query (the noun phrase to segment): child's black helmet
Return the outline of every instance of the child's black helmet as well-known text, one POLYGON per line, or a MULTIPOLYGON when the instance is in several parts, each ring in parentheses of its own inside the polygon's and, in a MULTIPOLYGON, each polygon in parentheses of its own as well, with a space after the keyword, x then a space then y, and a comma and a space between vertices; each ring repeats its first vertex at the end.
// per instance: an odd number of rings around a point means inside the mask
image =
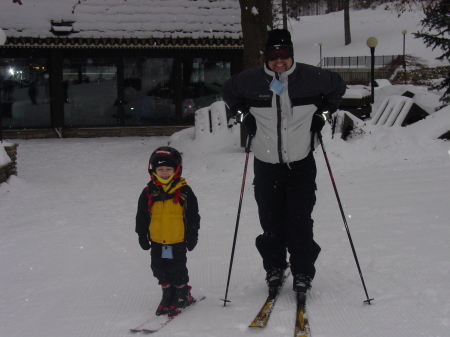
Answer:
POLYGON ((155 172, 155 169, 159 166, 166 166, 173 167, 175 171, 174 179, 180 177, 182 172, 182 158, 180 153, 175 149, 171 147, 165 146, 164 147, 160 147, 155 150, 152 154, 149 160, 149 165, 148 170, 150 175, 155 172))

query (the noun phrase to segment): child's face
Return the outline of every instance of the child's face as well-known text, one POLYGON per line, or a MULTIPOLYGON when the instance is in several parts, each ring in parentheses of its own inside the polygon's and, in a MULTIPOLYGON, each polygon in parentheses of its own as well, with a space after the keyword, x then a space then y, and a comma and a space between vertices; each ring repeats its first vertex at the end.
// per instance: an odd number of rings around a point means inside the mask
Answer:
POLYGON ((156 175, 165 180, 169 178, 175 173, 175 169, 173 167, 165 166, 160 166, 155 169, 155 171, 156 175))

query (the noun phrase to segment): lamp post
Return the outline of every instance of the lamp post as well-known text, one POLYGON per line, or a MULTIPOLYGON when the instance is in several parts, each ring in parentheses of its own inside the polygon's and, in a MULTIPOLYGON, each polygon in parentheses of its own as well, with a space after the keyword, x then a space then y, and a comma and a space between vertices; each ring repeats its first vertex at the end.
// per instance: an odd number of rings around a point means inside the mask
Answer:
POLYGON ((375 60, 374 53, 375 55, 375 48, 378 44, 378 40, 374 37, 371 37, 367 39, 366 43, 369 48, 370 48, 371 54, 371 102, 373 105, 374 101, 374 94, 375 80, 374 76, 375 60))
MULTIPOLYGON (((1 94, 0 96, 0 142, 3 142, 2 127, 2 105, 1 94)), ((4 45, 4 44, 6 41, 6 35, 4 31, 0 28, 0 46, 4 45)))
POLYGON ((319 67, 322 67, 322 42, 320 42, 318 43, 320 50, 320 60, 319 67))
POLYGON ((402 30, 403 38, 403 56, 402 60, 404 71, 404 84, 406 84, 406 67, 405 50, 405 39, 407 31, 408 30, 402 30))

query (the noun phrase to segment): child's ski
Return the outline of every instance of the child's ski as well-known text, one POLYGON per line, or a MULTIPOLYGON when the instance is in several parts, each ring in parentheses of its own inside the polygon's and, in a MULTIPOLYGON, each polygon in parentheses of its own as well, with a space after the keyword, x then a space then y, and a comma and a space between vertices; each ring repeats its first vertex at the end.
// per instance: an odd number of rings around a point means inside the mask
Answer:
POLYGON ((135 333, 143 331, 143 329, 144 327, 152 325, 159 321, 164 322, 168 319, 167 315, 160 316, 156 316, 156 315, 151 317, 142 323, 135 327, 130 329, 131 332, 135 333))
POLYGON ((181 312, 181 313, 175 316, 169 316, 165 315, 152 317, 134 328, 130 329, 131 332, 141 332, 152 333, 158 331, 183 312, 206 298, 205 295, 199 299, 193 299, 189 306, 185 307, 181 312))
POLYGON ((278 297, 281 292, 284 285, 286 281, 290 274, 290 270, 288 269, 284 277, 281 285, 278 289, 277 293, 273 295, 269 295, 266 300, 261 309, 252 322, 249 326, 250 327, 255 327, 264 328, 267 324, 278 297))

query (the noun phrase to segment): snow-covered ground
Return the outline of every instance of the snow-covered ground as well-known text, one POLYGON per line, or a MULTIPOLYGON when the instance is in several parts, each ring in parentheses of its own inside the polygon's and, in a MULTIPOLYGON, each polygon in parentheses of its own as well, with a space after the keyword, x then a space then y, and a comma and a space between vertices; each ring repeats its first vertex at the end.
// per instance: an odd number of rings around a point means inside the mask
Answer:
MULTIPOLYGON (((18 175, 0 186, 0 249, 1 273, 0 336, 16 337, 29 336, 42 337, 127 336, 129 329, 153 313, 160 298, 160 288, 151 273, 149 253, 140 249, 134 229, 134 219, 138 195, 148 180, 146 169, 149 156, 154 149, 170 142, 184 154, 184 175, 198 196, 202 218, 199 245, 187 256, 194 296, 206 295, 207 299, 159 332, 159 336, 291 336, 294 325, 294 298, 290 279, 279 299, 268 327, 263 331, 251 331, 247 327, 258 310, 267 292, 260 258, 254 246, 254 239, 260 232, 251 181, 253 177, 251 156, 228 299, 233 302, 224 308, 220 299, 224 297, 245 157, 245 153, 239 147, 238 130, 193 138, 193 128, 171 137, 29 140, 19 142, 18 175)), ((318 201, 314 211, 316 239, 323 249, 317 263, 317 274, 308 302, 309 316, 313 336, 388 336, 448 336, 450 332, 450 269, 449 252, 450 146, 448 142, 435 139, 435 124, 427 119, 407 128, 366 126, 367 134, 345 142, 336 137, 331 140, 329 127, 324 131, 325 145, 369 293, 375 300, 371 306, 362 304, 365 297, 321 150, 315 150, 318 169, 318 201)), ((448 123, 448 118, 442 117, 441 123, 448 123)))
MULTIPOLYGON (((237 126, 229 130, 223 127, 212 134, 190 128, 171 137, 18 140, 18 175, 0 186, 0 337, 70 337, 131 336, 129 329, 153 314, 161 295, 160 288, 151 273, 149 253, 140 249, 134 229, 134 220, 138 196, 148 180, 147 165, 149 156, 155 148, 169 143, 183 152, 185 177, 197 195, 202 219, 198 247, 187 255, 194 296, 206 295, 206 299, 158 332, 157 336, 227 337, 232 336, 293 336, 295 308, 291 277, 280 296, 268 326, 263 330, 253 331, 247 327, 259 309, 267 293, 261 260, 253 242, 260 231, 251 181, 253 177, 251 154, 228 299, 232 302, 224 308, 220 299, 224 297, 246 153, 239 146, 239 131, 237 126)), ((329 125, 323 131, 325 146, 370 297, 375 299, 370 306, 362 304, 366 298, 356 266, 321 149, 315 151, 318 173, 317 203, 314 212, 316 241, 323 247, 317 263, 317 274, 307 303, 312 337, 409 337, 414 336, 445 337, 450 335, 450 207, 450 142, 436 139, 450 127, 450 107, 405 128, 372 125, 370 121, 361 125, 362 134, 343 142, 337 135, 332 139, 329 125)), ((374 112, 387 95, 401 94, 406 89, 415 91, 419 103, 430 110, 439 105, 435 94, 418 87, 384 86, 376 91, 374 112)), ((0 163, 5 155, 0 151, 0 163)))

